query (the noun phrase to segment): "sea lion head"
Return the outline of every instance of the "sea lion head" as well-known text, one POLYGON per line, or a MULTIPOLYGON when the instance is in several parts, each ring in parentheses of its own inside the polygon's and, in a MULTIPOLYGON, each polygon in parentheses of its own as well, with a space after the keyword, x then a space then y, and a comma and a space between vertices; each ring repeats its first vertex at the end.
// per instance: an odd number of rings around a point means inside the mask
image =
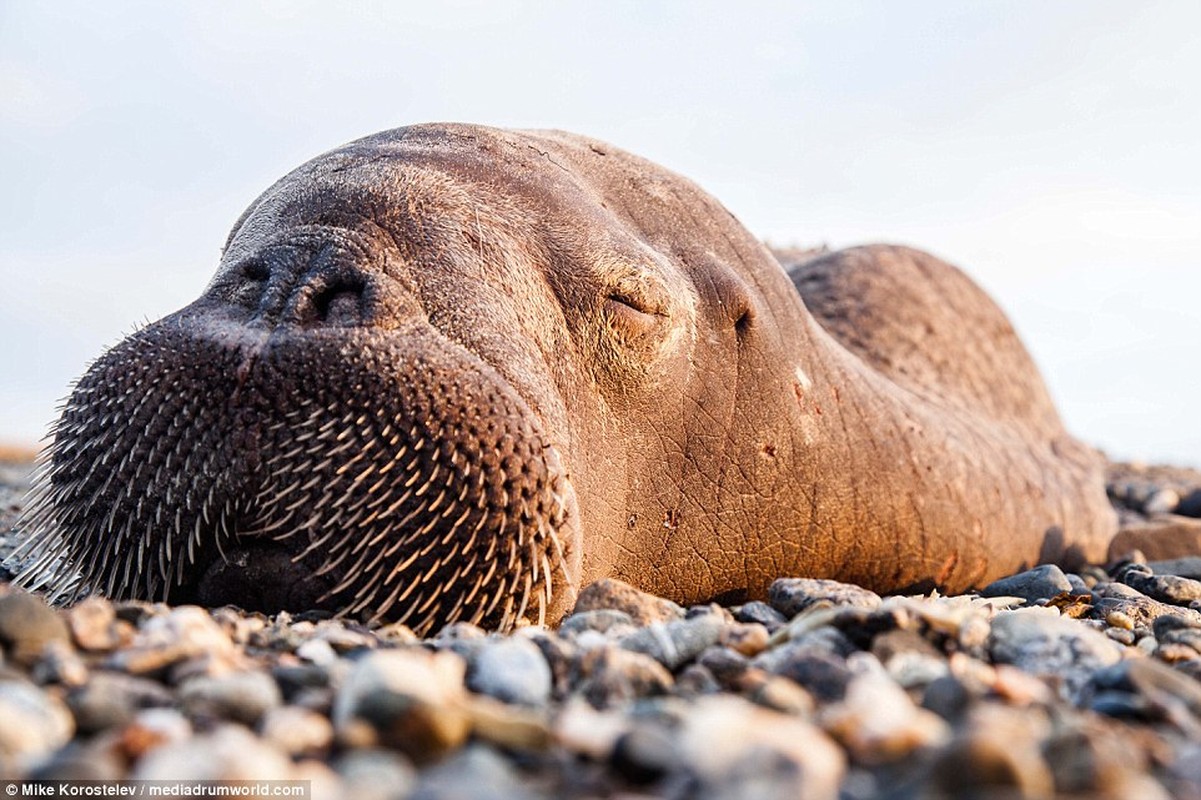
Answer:
POLYGON ((554 620, 570 609, 582 577, 615 552, 631 516, 622 501, 631 482, 646 473, 639 450, 655 435, 671 437, 673 412, 660 408, 662 387, 699 386, 689 396, 703 397, 704 376, 695 375, 694 352, 746 327, 755 308, 736 276, 707 269, 701 290, 683 266, 686 246, 670 235, 675 177, 585 139, 557 133, 512 133, 470 126, 430 125, 380 133, 320 156, 274 184, 246 211, 229 236, 217 274, 196 302, 134 333, 100 357, 77 383, 55 428, 24 525, 35 557, 27 574, 69 593, 236 604, 264 610, 322 608, 410 624, 422 632, 458 618, 505 628, 523 619, 554 620), (704 292, 722 299, 720 319, 699 312, 704 292), (628 418, 643 432, 641 444, 625 434, 628 418))

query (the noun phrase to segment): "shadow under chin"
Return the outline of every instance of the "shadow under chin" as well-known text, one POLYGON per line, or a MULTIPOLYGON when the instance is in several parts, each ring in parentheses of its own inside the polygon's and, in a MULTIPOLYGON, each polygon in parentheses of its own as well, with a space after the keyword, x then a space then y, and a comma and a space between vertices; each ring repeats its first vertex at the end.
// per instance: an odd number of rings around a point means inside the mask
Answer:
POLYGON ((339 607, 327 597, 332 584, 326 576, 318 576, 303 564, 296 562, 286 549, 269 545, 252 545, 235 549, 210 564, 195 585, 174 587, 170 595, 171 602, 189 602, 211 607, 234 605, 246 610, 272 614, 284 611, 295 613, 317 610, 336 612, 339 607))

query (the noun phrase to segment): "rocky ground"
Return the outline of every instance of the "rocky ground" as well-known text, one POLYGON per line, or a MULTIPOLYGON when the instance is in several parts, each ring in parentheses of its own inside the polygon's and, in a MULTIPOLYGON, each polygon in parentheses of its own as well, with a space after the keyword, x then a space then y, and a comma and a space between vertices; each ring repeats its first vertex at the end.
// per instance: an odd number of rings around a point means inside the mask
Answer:
MULTIPOLYGON (((503 638, 460 623, 422 642, 404 627, 373 628, 307 615, 264 615, 93 599, 66 610, 49 609, 39 598, 0 584, 0 778, 270 779, 311 781, 313 798, 809 798, 1024 797, 1201 798, 1201 554, 1201 478, 1196 471, 1114 465, 1109 486, 1129 543, 1145 549, 1072 575, 1047 565, 998 582, 976 596, 880 597, 857 586, 784 577, 773 585, 769 602, 684 608, 612 581, 592 585, 559 629, 526 628, 503 638)), ((27 467, 0 463, 0 525, 12 521, 27 467)))

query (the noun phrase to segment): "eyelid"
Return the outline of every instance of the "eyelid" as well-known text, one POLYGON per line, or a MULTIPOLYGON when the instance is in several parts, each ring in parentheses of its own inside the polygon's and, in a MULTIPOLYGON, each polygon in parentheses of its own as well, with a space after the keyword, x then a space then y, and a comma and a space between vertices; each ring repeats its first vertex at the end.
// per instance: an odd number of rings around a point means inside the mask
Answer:
POLYGON ((667 316, 670 303, 665 288, 657 279, 645 274, 626 276, 617 280, 608 295, 609 300, 623 304, 637 312, 653 316, 667 316))

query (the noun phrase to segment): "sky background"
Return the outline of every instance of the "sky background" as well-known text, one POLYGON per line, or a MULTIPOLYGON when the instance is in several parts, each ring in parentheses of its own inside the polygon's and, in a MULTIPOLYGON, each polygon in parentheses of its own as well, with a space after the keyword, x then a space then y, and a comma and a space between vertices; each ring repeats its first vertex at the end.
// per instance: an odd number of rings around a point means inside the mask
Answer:
POLYGON ((605 139, 692 177, 725 203, 750 230, 776 244, 847 246, 876 240, 921 246, 961 266, 1000 301, 1040 365, 1070 429, 1118 457, 1201 464, 1201 2, 860 2, 760 3, 608 1, 391 3, 253 2, 106 3, 5 0, 0 8, 0 443, 35 443, 84 365, 138 324, 164 315, 196 298, 214 271, 225 235, 240 212, 275 179, 315 154, 377 130, 423 121, 466 121, 504 126, 564 128, 605 139))

